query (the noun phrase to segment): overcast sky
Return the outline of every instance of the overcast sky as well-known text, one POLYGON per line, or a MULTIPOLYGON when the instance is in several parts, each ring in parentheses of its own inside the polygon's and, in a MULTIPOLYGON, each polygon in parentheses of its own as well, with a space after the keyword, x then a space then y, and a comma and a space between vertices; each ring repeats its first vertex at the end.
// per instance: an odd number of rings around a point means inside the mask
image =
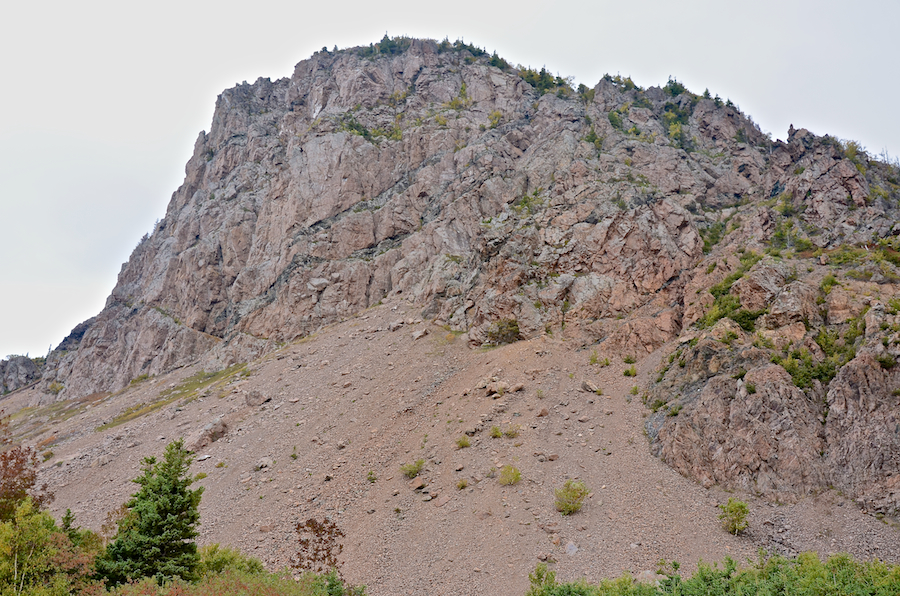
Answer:
POLYGON ((325 46, 342 48, 376 42, 385 34, 465 41, 499 53, 511 63, 540 67, 592 86, 606 73, 629 75, 641 86, 662 85, 673 75, 694 92, 710 91, 732 100, 775 138, 784 139, 789 125, 860 142, 872 153, 900 154, 899 3, 894 0, 856 2, 768 0, 751 2, 646 0, 641 2, 492 0, 358 2, 156 0, 148 2, 50 0, 6 3, 0 14, 5 25, 0 50, 0 358, 10 354, 44 355, 80 322, 101 310, 121 268, 140 238, 163 215, 172 192, 180 185, 197 133, 209 129, 216 95, 239 82, 290 76, 294 64, 325 46))

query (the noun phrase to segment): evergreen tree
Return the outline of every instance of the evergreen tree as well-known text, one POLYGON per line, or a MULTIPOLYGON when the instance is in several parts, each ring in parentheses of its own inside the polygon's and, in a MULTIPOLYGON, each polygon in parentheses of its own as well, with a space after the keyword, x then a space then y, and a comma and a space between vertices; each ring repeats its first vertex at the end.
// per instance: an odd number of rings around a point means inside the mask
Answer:
POLYGON ((196 526, 199 522, 198 507, 203 489, 189 490, 193 480, 188 473, 193 458, 180 439, 167 445, 162 462, 151 456, 144 459, 143 474, 132 481, 142 486, 126 504, 129 513, 119 522, 117 536, 98 560, 96 566, 98 576, 104 579, 110 587, 134 579, 153 576, 161 585, 166 579, 179 578, 189 581, 196 581, 199 558, 196 544, 191 540, 197 536, 196 526))

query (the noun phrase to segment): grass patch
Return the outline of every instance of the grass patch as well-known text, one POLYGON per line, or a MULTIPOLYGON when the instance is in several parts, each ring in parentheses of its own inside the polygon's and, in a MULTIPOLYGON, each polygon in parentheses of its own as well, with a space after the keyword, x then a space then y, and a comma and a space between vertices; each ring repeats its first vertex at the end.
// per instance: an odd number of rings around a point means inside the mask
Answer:
POLYGON ((574 481, 570 479, 566 481, 563 487, 555 490, 555 509, 564 515, 570 515, 576 513, 582 508, 584 500, 588 497, 589 492, 585 484, 580 481, 574 481))
POLYGON ((207 372, 201 371, 182 381, 179 385, 161 392, 155 401, 148 404, 140 403, 126 409, 110 421, 96 428, 97 433, 105 430, 122 424, 138 418, 178 401, 183 400, 186 404, 197 398, 200 391, 212 386, 221 386, 232 376, 241 372, 245 369, 247 363, 237 364, 217 372, 207 372))
POLYGON ((425 459, 417 459, 414 463, 404 464, 400 466, 400 471, 410 479, 414 478, 424 469, 425 459))
POLYGON ((507 429, 503 431, 503 435, 509 438, 514 438, 518 437, 521 431, 520 425, 516 424, 514 425, 510 425, 507 429))
POLYGON ((511 465, 505 465, 501 470, 498 482, 502 485, 513 485, 517 483, 521 480, 521 473, 517 468, 511 465))

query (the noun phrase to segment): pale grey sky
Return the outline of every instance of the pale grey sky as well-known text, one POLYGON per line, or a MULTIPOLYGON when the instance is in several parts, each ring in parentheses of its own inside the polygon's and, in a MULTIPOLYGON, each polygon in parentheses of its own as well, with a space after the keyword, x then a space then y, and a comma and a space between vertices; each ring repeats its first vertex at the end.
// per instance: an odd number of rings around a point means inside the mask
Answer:
POLYGON ((0 40, 0 296, 0 357, 13 353, 44 354, 80 322, 100 311, 133 247, 164 213, 169 197, 182 180, 186 163, 199 130, 208 130, 217 94, 239 82, 290 76, 294 64, 325 46, 343 48, 378 41, 384 34, 459 39, 497 51, 511 63, 542 67, 592 86, 606 73, 629 75, 641 86, 662 85, 671 74, 696 93, 707 89, 733 101, 775 138, 784 138, 789 125, 860 142, 872 153, 900 154, 900 119, 897 114, 900 4, 894 0, 857 2, 769 0, 735 2, 706 0, 582 1, 487 0, 360 2, 160 0, 150 3, 51 0, 37 3, 9 3, 0 12, 6 30, 0 40))

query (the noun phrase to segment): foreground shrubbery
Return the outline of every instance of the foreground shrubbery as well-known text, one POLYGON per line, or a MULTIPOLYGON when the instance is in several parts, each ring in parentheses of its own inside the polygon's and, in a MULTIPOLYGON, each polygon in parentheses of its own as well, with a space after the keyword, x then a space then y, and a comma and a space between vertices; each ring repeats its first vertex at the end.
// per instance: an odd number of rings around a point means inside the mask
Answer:
POLYGON ((138 583, 121 586, 111 593, 117 596, 305 596, 355 596, 364 594, 364 589, 347 587, 334 571, 326 575, 306 573, 297 581, 289 576, 265 572, 251 573, 240 571, 228 571, 206 576, 196 583, 189 583, 178 580, 167 584, 161 587, 149 577, 138 583))
POLYGON ((836 596, 840 595, 893 596, 900 594, 900 566, 874 562, 860 562, 847 555, 836 555, 823 562, 813 552, 807 552, 792 560, 777 556, 766 558, 761 555, 760 560, 751 567, 739 570, 736 562, 729 557, 722 568, 701 563, 696 573, 688 579, 677 575, 677 565, 671 566, 676 570, 668 572, 658 585, 637 583, 629 574, 613 580, 603 580, 598 584, 589 584, 583 580, 566 583, 557 583, 555 573, 542 564, 529 577, 531 584, 526 596, 639 596, 688 595, 723 596, 729 595, 760 596, 836 596))
MULTIPOLYGON (((108 593, 123 596, 360 596, 365 589, 347 587, 334 569, 337 564, 333 557, 325 559, 332 571, 322 574, 307 571, 296 581, 289 572, 273 573, 265 571, 261 562, 234 549, 213 544, 198 550, 192 539, 197 536, 198 508, 203 488, 189 489, 196 479, 189 472, 192 456, 178 440, 167 446, 163 459, 144 458, 143 474, 133 481, 141 487, 122 508, 116 522, 118 531, 107 546, 99 535, 76 526, 74 516, 68 510, 60 525, 40 506, 50 498, 43 488, 35 487, 37 460, 33 449, 21 446, 9 448, 0 456, 0 596, 101 596, 108 593)), ((0 448, 10 444, 7 421, 0 416, 0 448)), ((331 547, 326 540, 324 553, 330 557, 331 547)), ((321 555, 318 543, 313 546, 313 554, 321 555)))

